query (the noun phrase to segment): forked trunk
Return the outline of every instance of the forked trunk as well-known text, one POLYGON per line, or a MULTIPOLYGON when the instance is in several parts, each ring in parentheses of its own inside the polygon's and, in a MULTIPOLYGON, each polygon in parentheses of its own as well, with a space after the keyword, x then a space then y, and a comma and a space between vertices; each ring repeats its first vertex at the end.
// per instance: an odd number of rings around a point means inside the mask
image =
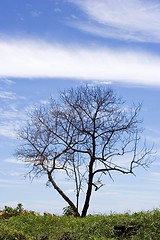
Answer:
POLYGON ((75 216, 80 217, 80 215, 78 211, 78 210, 74 204, 66 195, 58 186, 52 177, 51 174, 48 173, 48 178, 51 183, 53 186, 58 192, 62 197, 69 205, 73 210, 75 214, 75 216))

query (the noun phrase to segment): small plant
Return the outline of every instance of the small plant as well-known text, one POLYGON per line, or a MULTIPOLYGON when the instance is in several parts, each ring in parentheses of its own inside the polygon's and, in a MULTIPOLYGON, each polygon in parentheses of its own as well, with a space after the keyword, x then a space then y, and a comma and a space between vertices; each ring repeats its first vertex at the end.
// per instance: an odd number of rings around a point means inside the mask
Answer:
POLYGON ((22 204, 20 203, 18 203, 16 209, 17 213, 20 214, 22 213, 24 209, 22 204))
POLYGON ((67 216, 75 216, 75 213, 71 206, 66 206, 68 207, 64 207, 63 210, 63 214, 67 216))
POLYGON ((7 218, 11 218, 9 217, 20 215, 23 211, 23 205, 20 203, 18 203, 16 208, 8 207, 10 206, 5 206, 4 211, 3 209, 4 215, 4 217, 7 218))

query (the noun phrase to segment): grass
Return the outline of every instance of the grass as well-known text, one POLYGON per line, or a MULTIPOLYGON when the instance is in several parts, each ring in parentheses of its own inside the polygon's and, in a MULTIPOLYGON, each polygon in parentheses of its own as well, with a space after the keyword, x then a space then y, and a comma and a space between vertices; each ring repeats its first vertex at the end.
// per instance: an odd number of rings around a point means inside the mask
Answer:
POLYGON ((25 214, 21 214, 7 218, 0 217, 0 240, 53 240, 88 240, 86 239, 95 240, 104 240, 106 239, 111 240, 118 239, 147 240, 160 240, 160 210, 157 209, 152 211, 144 212, 140 212, 133 214, 126 213, 124 214, 97 215, 90 215, 85 218, 77 218, 70 216, 36 216, 31 213, 25 214), (124 227, 123 226, 127 229, 131 227, 136 227, 135 229, 121 233, 121 231, 114 230, 115 226, 119 228, 124 227))

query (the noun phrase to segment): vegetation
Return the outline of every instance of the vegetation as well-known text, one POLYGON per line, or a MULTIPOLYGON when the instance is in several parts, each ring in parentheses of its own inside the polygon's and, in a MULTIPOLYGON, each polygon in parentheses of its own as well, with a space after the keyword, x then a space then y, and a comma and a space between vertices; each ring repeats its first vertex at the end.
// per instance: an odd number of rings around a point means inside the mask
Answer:
POLYGON ((61 92, 59 101, 51 99, 49 104, 35 109, 31 114, 29 120, 19 134, 22 143, 16 153, 17 157, 30 166, 29 176, 34 178, 45 174, 48 181, 67 203, 74 212, 74 215, 85 217, 88 211, 93 190, 97 191, 103 186, 107 176, 112 177, 112 172, 118 172, 122 174, 133 174, 136 167, 149 167, 150 161, 151 149, 147 147, 145 143, 140 143, 142 130, 140 126, 141 121, 137 118, 141 107, 140 105, 128 108, 125 103, 109 88, 83 86, 72 90, 61 92), (65 173, 63 177, 72 179, 75 196, 75 202, 70 198, 57 180, 56 175, 61 172, 65 173), (83 200, 82 209, 79 209, 79 202, 82 201, 81 194, 83 191, 83 200))
POLYGON ((4 219, 5 218, 10 218, 10 217, 19 215, 23 212, 24 208, 23 210, 23 205, 20 203, 18 203, 16 208, 13 208, 9 206, 5 206, 4 210, 2 211, 4 219))
POLYGON ((160 240, 160 210, 156 209, 156 210, 145 212, 140 212, 132 214, 128 213, 122 214, 115 214, 113 213, 109 215, 89 215, 85 218, 77 218, 77 217, 62 215, 64 216, 53 216, 51 215, 37 216, 30 212, 25 214, 21 213, 8 218, 4 216, 0 218, 0 240, 84 240, 88 239, 93 240, 106 240, 104 239, 113 240, 120 239, 143 240, 160 240))

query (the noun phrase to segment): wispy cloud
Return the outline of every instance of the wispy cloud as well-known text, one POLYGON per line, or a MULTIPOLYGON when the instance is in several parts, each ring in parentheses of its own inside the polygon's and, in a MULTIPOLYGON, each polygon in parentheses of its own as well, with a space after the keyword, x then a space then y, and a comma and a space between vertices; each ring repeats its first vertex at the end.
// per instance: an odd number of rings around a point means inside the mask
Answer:
POLYGON ((15 99, 15 93, 7 91, 0 90, 0 99, 8 99, 12 100, 15 99))
POLYGON ((30 13, 32 17, 39 17, 41 13, 41 12, 37 10, 32 10, 34 11, 30 11, 32 12, 30 13))
POLYGON ((57 13, 59 13, 63 11, 61 9, 56 7, 56 9, 55 7, 53 11, 57 13))
POLYGON ((20 113, 19 114, 16 119, 13 118, 9 119, 7 118, 0 121, 0 136, 1 136, 11 139, 17 139, 17 133, 21 127, 22 127, 24 122, 22 121, 26 120, 22 117, 27 115, 24 115, 26 114, 20 113))
POLYGON ((19 187, 17 188, 24 187, 24 182, 20 180, 12 180, 14 179, 8 180, 4 179, 0 179, 0 187, 9 188, 11 188, 15 187, 13 188, 17 187, 15 188, 19 187))
POLYGON ((87 46, 63 46, 52 43, 50 43, 34 40, 0 40, 0 51, 1 55, 0 62, 0 77, 11 77, 38 78, 42 77, 55 78, 69 78, 87 80, 95 80, 99 82, 106 82, 111 81, 137 84, 148 85, 155 85, 160 86, 160 73, 159 69, 160 63, 160 56, 141 51, 133 51, 130 49, 111 49, 94 46, 89 47, 87 46))
MULTIPOLYGON (((26 117, 26 114, 23 108, 23 110, 18 110, 16 106, 10 102, 11 100, 12 102, 12 98, 9 98, 9 101, 8 103, 4 104, 4 106, 0 108, 0 136, 1 136, 13 139, 17 138, 17 134, 18 128, 19 130, 23 123, 26 117)), ((13 99, 15 100, 14 97, 13 99)))
POLYGON ((21 125, 19 124, 20 122, 7 121, 6 123, 0 123, 0 136, 8 137, 9 138, 16 139, 17 137, 17 132, 21 125))
POLYGON ((13 80, 6 78, 2 79, 0 79, 0 83, 3 83, 9 86, 10 85, 14 84, 15 82, 13 80))
POLYGON ((160 30, 159 32, 160 24, 160 5, 159 1, 155 0, 149 0, 145 1, 137 0, 98 0, 67 0, 79 6, 85 14, 87 18, 85 22, 83 21, 75 23, 77 27, 81 28, 83 30, 105 37, 109 37, 119 39, 137 41, 156 42, 160 42, 160 30))
POLYGON ((8 158, 3 161, 5 162, 13 164, 17 164, 23 165, 27 164, 19 160, 16 160, 18 159, 11 157, 13 158, 8 158))

